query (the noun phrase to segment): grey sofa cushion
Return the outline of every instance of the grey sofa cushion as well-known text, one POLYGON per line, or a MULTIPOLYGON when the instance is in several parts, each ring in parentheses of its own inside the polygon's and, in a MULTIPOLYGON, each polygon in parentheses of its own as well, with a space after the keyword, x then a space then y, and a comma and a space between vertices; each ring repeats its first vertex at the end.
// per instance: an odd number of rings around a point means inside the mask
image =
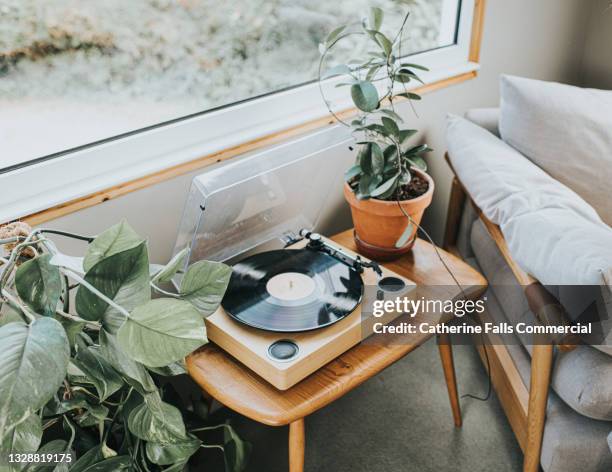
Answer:
MULTIPOLYGON (((552 388, 572 408, 583 415, 596 419, 612 421, 612 357, 598 351, 589 346, 583 345, 570 352, 557 353, 551 381, 552 388)), ((525 322, 533 324, 534 316, 529 310, 521 287, 517 284, 511 271, 482 222, 478 219, 472 227, 471 240, 472 249, 479 264, 506 316, 511 323, 525 322)), ((528 335, 521 335, 519 339, 529 350, 532 342, 528 335)))
POLYGON ((590 204, 607 224, 612 226, 612 206, 610 202, 610 183, 612 179, 612 97, 612 91, 581 88, 563 84, 502 75, 501 80, 500 122, 499 128, 502 139, 527 157, 557 180, 571 188, 590 204))

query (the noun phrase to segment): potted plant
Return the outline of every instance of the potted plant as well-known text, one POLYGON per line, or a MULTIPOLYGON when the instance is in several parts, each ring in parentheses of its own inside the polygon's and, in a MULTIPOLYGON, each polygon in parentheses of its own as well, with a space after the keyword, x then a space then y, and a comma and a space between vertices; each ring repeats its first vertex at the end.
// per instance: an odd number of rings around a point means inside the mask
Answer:
POLYGON ((344 196, 350 205, 355 229, 354 237, 360 252, 373 259, 386 260, 394 258, 409 251, 414 243, 418 226, 425 210, 431 202, 434 188, 433 179, 426 173, 427 167, 422 155, 432 151, 426 144, 410 145, 410 139, 418 131, 404 126, 404 120, 396 111, 396 103, 399 99, 420 100, 420 96, 407 90, 406 85, 413 81, 422 82, 416 71, 427 70, 424 66, 403 61, 401 50, 403 34, 409 14, 405 16, 398 31, 391 39, 381 31, 383 12, 380 8, 373 7, 368 18, 363 20, 357 29, 341 26, 332 31, 320 48, 319 85, 321 93, 330 113, 341 123, 351 128, 358 145, 356 163, 345 174, 344 196), (341 119, 333 110, 323 91, 322 81, 333 77, 342 77, 336 87, 349 87, 352 100, 359 114, 350 123, 341 119), (339 64, 324 72, 324 64, 329 53, 338 43, 356 36, 364 37, 368 45, 366 57, 343 64, 339 64))
POLYGON ((22 222, 0 227, 0 414, 0 470, 22 471, 27 462, 37 462, 27 469, 45 468, 39 462, 49 462, 48 469, 91 471, 182 471, 191 456, 204 448, 223 450, 227 471, 243 471, 251 445, 241 441, 229 424, 210 426, 206 422, 207 410, 194 401, 183 402, 174 387, 173 377, 185 372, 182 358, 207 342, 203 317, 213 312, 219 304, 229 281, 231 269, 222 263, 199 261, 187 267, 178 292, 165 291, 160 285, 167 282, 183 267, 187 250, 182 251, 165 266, 149 265, 147 244, 123 221, 94 238, 50 230, 32 230, 22 222), (59 252, 50 237, 55 234, 83 240, 89 243, 84 258, 71 257, 59 252), (224 432, 223 444, 207 444, 197 435, 206 430, 224 432))

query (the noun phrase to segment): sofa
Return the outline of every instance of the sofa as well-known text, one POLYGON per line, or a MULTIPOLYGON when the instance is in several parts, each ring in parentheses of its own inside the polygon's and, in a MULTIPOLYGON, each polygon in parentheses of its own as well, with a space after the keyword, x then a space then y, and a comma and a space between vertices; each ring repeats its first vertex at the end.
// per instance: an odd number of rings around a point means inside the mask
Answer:
MULTIPOLYGON (((583 288, 595 289, 604 303, 602 314, 611 309, 612 276, 612 91, 600 91, 507 76, 501 77, 501 102, 499 108, 470 110, 464 117, 449 116, 447 138, 449 161, 459 184, 467 195, 458 215, 449 218, 451 238, 444 244, 483 273, 489 282, 486 316, 498 323, 538 322, 515 272, 525 273, 530 280, 538 281, 562 304, 568 292, 583 288), (504 240, 501 248, 490 228, 498 228, 504 240)), ((603 316, 600 322, 601 329, 596 339, 585 336, 569 350, 554 347, 543 430, 538 461, 545 472, 612 471, 612 345, 610 317, 603 316)), ((488 350, 493 356, 500 351, 511 360, 505 369, 517 372, 528 393, 532 379, 533 338, 509 334, 504 337, 503 345, 488 350)), ((504 378, 494 376, 494 386, 524 451, 526 440, 521 435, 521 426, 511 418, 520 401, 521 392, 508 394, 511 373, 504 378)), ((570 323, 574 322, 571 307, 567 312, 570 323)))

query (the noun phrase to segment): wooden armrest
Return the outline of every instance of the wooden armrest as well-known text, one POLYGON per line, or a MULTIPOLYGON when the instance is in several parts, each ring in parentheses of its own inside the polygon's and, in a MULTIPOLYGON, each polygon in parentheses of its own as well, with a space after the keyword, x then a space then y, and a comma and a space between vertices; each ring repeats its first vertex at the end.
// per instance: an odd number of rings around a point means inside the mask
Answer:
MULTIPOLYGON (((539 323, 543 325, 562 325, 567 326, 571 324, 564 308, 553 295, 545 289, 540 282, 522 269, 514 260, 499 226, 489 220, 475 203, 459 179, 446 152, 445 158, 451 170, 455 176, 455 183, 459 185, 465 196, 469 198, 479 218, 483 223, 489 234, 496 245, 505 261, 511 270, 517 282, 522 286, 530 308, 539 323)), ((577 335, 566 335, 552 340, 561 350, 568 351, 575 348, 578 341, 577 335)))

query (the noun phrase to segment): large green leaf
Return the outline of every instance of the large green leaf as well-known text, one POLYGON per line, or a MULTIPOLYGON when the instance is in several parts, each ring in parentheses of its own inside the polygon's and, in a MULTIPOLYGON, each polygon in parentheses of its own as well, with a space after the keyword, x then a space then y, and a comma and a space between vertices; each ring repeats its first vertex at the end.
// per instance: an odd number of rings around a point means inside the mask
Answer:
POLYGON ((104 330, 100 331, 100 352, 106 361, 116 370, 126 377, 129 384, 142 394, 156 391, 157 387, 152 378, 143 365, 133 360, 120 346, 115 336, 108 333, 104 330))
POLYGON ((157 393, 147 395, 144 402, 132 410, 128 418, 128 428, 135 436, 143 440, 153 442, 159 444, 171 444, 182 443, 188 439, 181 413, 176 407, 167 403, 163 402, 157 393))
POLYGON ((172 277, 182 268, 186 258, 189 252, 188 246, 179 252, 170 260, 166 266, 153 276, 153 281, 163 283, 171 281, 172 277))
POLYGON ((207 342, 203 320, 198 311, 189 303, 181 300, 171 299, 154 299, 137 308, 132 312, 130 317, 119 330, 117 339, 123 350, 135 360, 148 366, 155 367, 165 366, 184 357, 207 342))
POLYGON ((152 442, 147 442, 146 447, 146 454, 150 461, 159 465, 169 465, 178 462, 183 462, 196 452, 202 443, 203 442, 191 434, 187 440, 171 444, 160 444, 152 442))
POLYGON ((60 323, 51 318, 40 318, 29 325, 22 323, 10 323, 0 328, 0 442, 11 429, 27 419, 29 415, 43 407, 61 385, 66 374, 70 352, 67 336, 60 323))
MULTIPOLYGON (((0 470, 2 470, 2 462, 7 458, 10 453, 18 453, 20 454, 36 452, 40 444, 42 433, 42 427, 40 417, 34 412, 25 420, 10 431, 0 443, 0 470)), ((11 464, 8 469, 9 471, 16 470, 21 470, 26 464, 11 464)))
POLYGON ((205 316, 212 314, 218 307, 228 286, 231 274, 231 268, 224 264, 218 262, 204 261, 198 261, 189 267, 181 283, 180 292, 181 297, 190 302, 205 316))
POLYGON ((351 96, 356 107, 365 112, 370 112, 374 110, 378 107, 378 102, 379 100, 377 88, 370 82, 366 81, 361 81, 351 86, 351 96))
POLYGON ((224 429, 224 455, 226 471, 235 472, 241 472, 245 470, 252 448, 251 444, 242 440, 228 423, 224 429))
POLYGON ((92 382, 96 389, 101 400, 104 400, 117 391, 124 385, 123 379, 119 374, 105 358, 96 346, 87 346, 79 340, 77 342, 78 348, 76 356, 72 360, 73 364, 86 374, 87 378, 92 382))
MULTIPOLYGON (((129 311, 151 299, 149 272, 149 265, 146 244, 143 242, 133 247, 101 260, 86 273, 85 280, 106 296, 124 308, 129 311)), ((80 316, 85 319, 95 321, 102 320, 104 327, 114 334, 124 322, 125 316, 89 290, 82 284, 77 291, 76 300, 76 307, 80 316)))
POLYGON ((102 452, 101 446, 90 449, 83 454, 74 462, 70 468, 70 472, 83 472, 87 469, 94 464, 104 460, 104 456, 102 452))
POLYGON ((87 272, 100 261, 113 255, 135 247, 142 243, 143 239, 135 232, 125 220, 111 227, 99 235, 89 246, 83 262, 83 269, 87 272))
MULTIPOLYGON (((67 441, 60 439, 55 439, 41 446, 37 453, 42 455, 47 454, 58 454, 65 453, 69 447, 69 443, 67 441)), ((43 463, 33 463, 28 467, 27 472, 52 472, 58 472, 62 469, 60 466, 52 467, 54 466, 49 466, 43 463)))
POLYGON ((33 310, 40 315, 51 316, 55 313, 61 294, 61 278, 59 268, 50 264, 51 254, 45 254, 28 261, 22 264, 17 270, 15 276, 15 283, 17 291, 22 300, 33 310))

